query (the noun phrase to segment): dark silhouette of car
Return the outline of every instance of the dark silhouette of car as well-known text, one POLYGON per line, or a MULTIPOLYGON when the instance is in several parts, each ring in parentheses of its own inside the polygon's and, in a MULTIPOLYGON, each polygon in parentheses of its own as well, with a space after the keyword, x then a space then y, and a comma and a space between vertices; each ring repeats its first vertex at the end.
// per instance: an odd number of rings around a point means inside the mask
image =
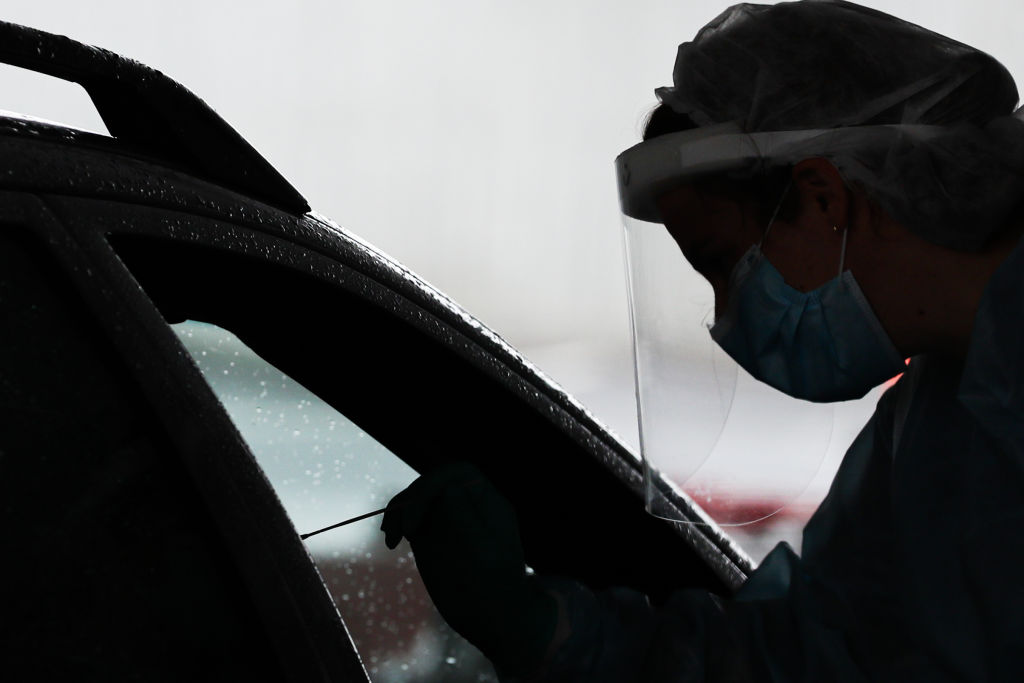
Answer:
MULTIPOLYGON (((587 412, 484 326, 388 257, 311 211, 302 196, 202 101, 161 73, 103 50, 29 28, 0 23, 0 61, 77 83, 86 89, 111 135, 103 136, 17 116, 0 117, 0 436, 0 647, 4 680, 219 680, 366 681, 369 675, 345 623, 364 613, 342 585, 351 562, 311 556, 250 448, 171 324, 198 320, 231 332, 250 350, 327 403, 418 472, 449 459, 473 460, 517 508, 528 565, 538 572, 572 576, 594 587, 630 585, 659 600, 680 587, 702 587, 728 596, 752 570, 746 556, 673 486, 659 482, 659 494, 697 524, 668 523, 644 512, 642 462, 587 412)), ((384 558, 373 556, 379 592, 411 581, 384 558)), ((384 634, 366 645, 385 659, 391 650, 384 634)), ((421 671, 423 680, 455 680, 455 672, 421 671)), ((425 619, 417 602, 392 618, 425 619)))

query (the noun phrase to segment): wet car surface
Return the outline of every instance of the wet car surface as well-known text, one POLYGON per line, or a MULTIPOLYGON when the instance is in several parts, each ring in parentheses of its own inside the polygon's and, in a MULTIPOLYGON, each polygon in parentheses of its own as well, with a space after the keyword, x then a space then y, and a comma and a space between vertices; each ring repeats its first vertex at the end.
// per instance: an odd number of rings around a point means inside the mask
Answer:
MULTIPOLYGON (((104 137, 17 116, 0 117, 0 307, 5 322, 0 384, 4 441, 0 466, 5 621, 1 647, 19 672, 41 678, 178 680, 214 678, 265 680, 475 680, 492 675, 477 653, 443 626, 419 583, 408 547, 384 551, 372 520, 302 543, 302 531, 377 507, 418 472, 454 458, 476 462, 517 509, 528 564, 538 572, 573 576, 593 586, 632 585, 658 600, 680 587, 701 587, 729 595, 752 569, 749 559, 713 525, 668 524, 643 512, 641 462, 588 412, 471 315, 358 237, 311 211, 301 195, 198 98, 160 73, 116 55, 24 27, 0 23, 0 61, 82 84, 112 135, 104 137)), ((665 482, 659 494, 694 522, 708 520, 687 498, 665 482)))

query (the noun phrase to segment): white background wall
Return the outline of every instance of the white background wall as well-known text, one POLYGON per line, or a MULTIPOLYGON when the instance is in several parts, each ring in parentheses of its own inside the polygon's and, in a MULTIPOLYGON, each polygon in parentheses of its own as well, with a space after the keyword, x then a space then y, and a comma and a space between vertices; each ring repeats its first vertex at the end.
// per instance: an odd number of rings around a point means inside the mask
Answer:
MULTIPOLYGON (((640 120, 655 104, 653 88, 669 84, 676 47, 728 5, 708 1, 497 0, 228 2, 224 0, 3 1, 0 18, 67 35, 136 58, 182 82, 212 105, 304 193, 314 207, 388 252, 467 307, 583 399, 630 442, 636 440, 621 240, 611 159, 638 139, 640 120)), ((1015 74, 1024 74, 1024 50, 1018 46, 1022 6, 1015 0, 864 2, 991 52, 1015 74)), ((101 129, 85 95, 7 70, 0 74, 0 107, 101 129)), ((830 457, 835 460, 870 410, 869 402, 839 406, 830 457)))

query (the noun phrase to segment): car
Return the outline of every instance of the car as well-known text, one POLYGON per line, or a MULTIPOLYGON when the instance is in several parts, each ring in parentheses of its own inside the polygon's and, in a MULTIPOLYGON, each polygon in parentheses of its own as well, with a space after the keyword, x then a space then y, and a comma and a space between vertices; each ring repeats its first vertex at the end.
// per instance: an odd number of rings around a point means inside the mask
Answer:
POLYGON ((574 577, 595 588, 617 585, 637 588, 657 602, 683 586, 730 596, 754 569, 750 558, 678 488, 656 476, 656 495, 688 522, 668 522, 644 511, 643 462, 591 414, 488 328, 385 254, 310 209, 304 197, 200 99, 162 73, 109 52, 27 27, 0 22, 0 62, 82 85, 111 135, 94 134, 21 115, 0 116, 0 313, 4 318, 0 376, 0 474, 3 631, 0 643, 9 680, 254 680, 331 681, 494 680, 481 655, 443 625, 417 577, 407 545, 388 552, 371 521, 304 539, 300 535, 360 512, 372 512, 417 473, 451 460, 473 461, 511 502, 519 519, 526 558, 531 571, 574 577))

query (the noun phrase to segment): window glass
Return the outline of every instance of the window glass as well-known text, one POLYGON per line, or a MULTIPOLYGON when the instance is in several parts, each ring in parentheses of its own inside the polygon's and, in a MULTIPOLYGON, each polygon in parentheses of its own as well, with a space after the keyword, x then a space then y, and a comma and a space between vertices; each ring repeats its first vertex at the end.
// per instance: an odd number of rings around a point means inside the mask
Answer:
MULTIPOLYGON (((417 472, 330 406, 255 354, 229 331, 204 323, 186 321, 172 326, 238 428, 277 493, 299 533, 305 533, 384 507, 390 498, 414 480, 417 472)), ((479 652, 447 627, 433 606, 418 576, 407 541, 390 551, 383 543, 379 515, 306 539, 307 546, 345 621, 373 681, 392 683, 419 681, 497 681, 491 666, 479 652)))

